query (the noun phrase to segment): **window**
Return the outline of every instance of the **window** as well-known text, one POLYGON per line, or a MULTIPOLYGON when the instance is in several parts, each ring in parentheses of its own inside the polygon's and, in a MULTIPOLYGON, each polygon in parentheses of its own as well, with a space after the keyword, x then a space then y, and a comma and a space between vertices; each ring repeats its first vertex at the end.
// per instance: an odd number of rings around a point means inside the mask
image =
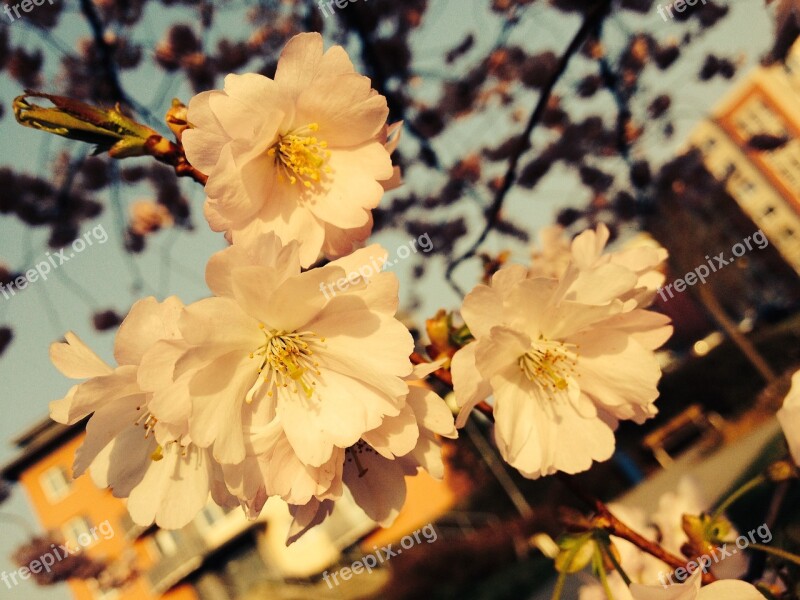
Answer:
POLYGON ((87 585, 91 592, 92 596, 95 600, 114 600, 119 597, 120 592, 118 588, 111 588, 104 590, 101 588, 97 580, 91 579, 87 581, 87 585))
POLYGON ((57 465, 43 472, 40 476, 40 484, 48 500, 52 504, 58 502, 69 495, 71 487, 70 479, 69 475, 64 467, 57 465))
POLYGON ((212 528, 218 521, 224 517, 225 513, 220 507, 215 504, 209 503, 200 512, 195 519, 195 522, 201 531, 206 531, 212 528))
POLYGON ((62 531, 67 542, 73 546, 78 545, 82 547, 89 546, 95 538, 90 530, 92 529, 92 525, 88 518, 84 516, 79 516, 67 521, 62 527, 62 531))
POLYGON ((180 535, 178 531, 170 530, 158 530, 152 538, 159 555, 164 556, 170 556, 176 553, 180 544, 180 535))

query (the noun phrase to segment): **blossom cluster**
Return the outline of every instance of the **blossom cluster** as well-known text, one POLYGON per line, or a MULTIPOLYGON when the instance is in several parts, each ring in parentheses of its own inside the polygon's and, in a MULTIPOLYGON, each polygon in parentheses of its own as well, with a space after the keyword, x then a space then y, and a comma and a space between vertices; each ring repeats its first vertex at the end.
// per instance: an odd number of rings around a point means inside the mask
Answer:
POLYGON ((610 233, 604 225, 580 234, 569 245, 553 230, 545 232, 546 247, 535 256, 530 270, 518 264, 504 267, 494 274, 489 285, 479 285, 465 298, 461 313, 475 340, 458 351, 452 359, 453 384, 461 411, 457 423, 462 425, 475 405, 494 396, 495 440, 504 459, 527 477, 535 478, 557 472, 574 473, 589 469, 592 462, 610 459, 615 447, 614 430, 621 419, 640 423, 658 413, 655 403, 661 370, 654 351, 670 337, 672 328, 666 315, 647 310, 664 276, 658 269, 667 256, 661 247, 643 246, 617 252, 604 252, 610 233))
MULTIPOLYGON (((372 213, 386 191, 400 185, 402 177, 390 158, 398 143, 401 123, 389 124, 387 103, 355 69, 341 46, 325 50, 319 34, 299 34, 286 44, 273 79, 258 74, 228 75, 223 90, 204 91, 191 100, 179 138, 191 166, 207 178, 205 215, 212 230, 223 232, 230 246, 212 256, 204 272, 211 296, 187 305, 176 297, 139 299, 121 324, 114 343, 114 365, 109 365, 72 333, 51 346, 51 360, 64 375, 80 381, 50 406, 52 419, 70 425, 86 420, 86 436, 75 457, 74 476, 90 471, 93 481, 125 499, 134 523, 182 528, 212 499, 224 507, 240 506, 248 517, 257 518, 269 497, 280 497, 293 516, 287 545, 326 519, 346 492, 377 524, 391 525, 405 503, 407 476, 423 471, 443 478, 442 438, 454 438, 478 404, 492 408, 496 446, 504 460, 528 478, 583 471, 613 455, 619 421, 643 422, 655 415, 661 369, 656 353, 673 332, 668 317, 649 309, 664 279, 665 250, 653 242, 608 252, 609 230, 602 224, 569 240, 560 228, 546 229, 529 265, 505 265, 467 295, 460 310, 464 323, 457 336, 446 335, 448 350, 431 362, 412 365, 415 342, 408 328, 397 318, 399 281, 383 269, 388 253, 378 245, 365 246, 372 229, 372 213), (458 417, 424 379, 442 369, 450 371, 458 417), (336 284, 338 294, 318 293, 336 284)), ((622 599, 758 598, 756 588, 744 582, 719 581, 701 590, 700 570, 665 592, 649 584, 661 563, 622 543, 622 562, 635 579, 629 584, 622 571, 603 580, 606 589, 586 587, 581 600, 614 590, 622 599)), ((685 542, 686 514, 699 511, 678 497, 666 500, 651 523, 641 522, 645 541, 661 537, 662 545, 677 553, 685 542), (674 530, 676 510, 684 515, 684 531, 674 530)), ((795 462, 800 462, 800 371, 778 416, 795 462)), ((142 215, 142 234, 168 222, 168 215, 142 215)))
POLYGON ((378 270, 330 299, 318 290, 387 257, 378 245, 357 249, 372 229, 369 211, 399 178, 390 158, 399 128, 386 125, 386 102, 353 67, 342 47, 322 51, 321 36, 306 33, 291 39, 282 54, 274 80, 258 75, 228 76, 225 90, 200 93, 189 105, 190 128, 182 136, 191 163, 208 173, 206 215, 212 228, 225 232, 232 245, 210 258, 205 277, 213 296, 185 306, 176 296, 160 302, 151 296, 135 303, 115 336, 115 366, 106 364, 73 333, 51 347, 51 360, 66 376, 81 380, 65 397, 51 403, 51 418, 70 425, 89 417, 84 443, 75 455, 74 476, 89 470, 94 481, 126 500, 131 517, 137 524, 179 528, 188 523, 211 497, 222 506, 240 506, 254 519, 271 495, 287 501, 294 518, 287 544, 329 515, 346 487, 369 517, 386 526, 394 520, 405 500, 405 477, 421 469, 442 478, 441 437, 457 437, 452 414, 442 399, 419 381, 442 365, 412 366, 413 337, 397 318, 398 278, 378 270), (323 254, 339 260, 304 271, 323 254))
POLYGON ((451 369, 460 426, 476 404, 494 398, 495 439, 503 458, 527 477, 582 471, 612 455, 615 443, 613 430, 621 419, 640 422, 654 415, 660 369, 654 352, 672 333, 668 318, 647 309, 664 277, 659 270, 667 254, 660 247, 637 247, 619 252, 604 252, 610 232, 602 225, 567 242, 559 230, 545 231, 545 246, 528 267, 513 264, 496 272, 489 285, 479 285, 466 297, 461 310, 471 340, 448 359, 412 367, 414 339, 395 315, 398 303, 398 278, 377 268, 334 296, 317 293, 348 275, 385 262, 388 253, 377 245, 363 247, 372 227, 371 210, 401 178, 390 157, 399 139, 399 124, 389 125, 386 99, 371 89, 369 80, 357 73, 342 47, 323 50, 321 35, 300 34, 282 52, 274 79, 255 74, 227 76, 224 89, 200 93, 191 100, 181 140, 192 166, 207 174, 205 214, 212 229, 225 233, 230 246, 209 259, 205 276, 213 296, 185 306, 178 298, 139 300, 120 326, 115 343, 116 366, 107 365, 73 334, 52 347, 52 361, 66 375, 83 381, 50 407, 53 419, 71 425, 91 415, 74 467, 75 476, 89 469, 95 481, 125 499, 134 522, 181 528, 203 507, 209 495, 222 506, 240 505, 249 517, 257 517, 268 497, 282 497, 294 515, 289 542, 326 518, 346 487, 368 516, 385 526, 393 521, 405 501, 405 477, 422 469, 442 478, 441 437, 457 437, 452 414, 442 398, 419 382, 442 367, 451 369), (321 255, 332 262, 314 267, 321 255))
POLYGON ((440 478, 443 472, 438 435, 456 437, 452 415, 441 397, 417 382, 439 365, 412 368, 413 339, 406 327, 395 318, 398 281, 392 273, 381 273, 327 301, 317 290, 361 266, 368 256, 382 255, 380 247, 370 246, 320 268, 301 272, 298 243, 283 246, 275 234, 265 234, 252 249, 234 244, 211 258, 205 276, 214 296, 185 306, 175 296, 161 302, 149 297, 137 302, 119 328, 115 342, 116 367, 107 365, 72 333, 51 348, 51 359, 66 376, 84 380, 51 405, 51 416, 59 422, 73 424, 91 414, 74 466, 76 477, 89 468, 95 482, 128 499, 129 513, 138 524, 176 528, 185 525, 206 503, 209 493, 220 506, 242 505, 249 517, 257 516, 269 496, 279 496, 289 504, 295 517, 292 539, 327 516, 346 485, 359 505, 377 522, 388 524, 396 517, 405 499, 405 476, 423 469, 440 478))

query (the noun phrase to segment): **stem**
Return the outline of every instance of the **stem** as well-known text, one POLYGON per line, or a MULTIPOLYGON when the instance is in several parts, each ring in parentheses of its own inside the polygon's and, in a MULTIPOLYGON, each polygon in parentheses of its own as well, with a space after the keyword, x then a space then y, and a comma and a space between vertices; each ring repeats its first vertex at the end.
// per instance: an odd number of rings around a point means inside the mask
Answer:
POLYGON ((737 489, 729 496, 716 508, 712 514, 712 518, 716 518, 723 514, 728 508, 740 498, 752 490, 766 482, 767 478, 762 474, 761 474, 748 481, 737 489))
POLYGON ((598 572, 601 583, 608 600, 614 600, 614 597, 609 585, 602 558, 603 552, 603 544, 595 544, 600 546, 601 550, 595 553, 593 560, 595 568, 598 572))
MULTIPOLYGON (((558 577, 551 600, 560 600, 560 599, 566 579, 567 571, 559 571, 558 577)), ((567 565, 570 565, 582 548, 582 544, 577 544, 570 551, 568 555, 567 565)))
POLYGON ((552 595, 550 600, 560 600, 566 580, 567 572, 560 572, 552 595))
POLYGON ((498 460, 498 456, 490 444, 486 441, 474 422, 468 420, 464 429, 477 450, 495 478, 523 518, 528 519, 533 517, 534 511, 507 471, 503 461, 498 460))
MULTIPOLYGON (((596 501, 598 516, 595 520, 597 526, 612 535, 624 539, 673 568, 685 568, 687 561, 669 552, 658 544, 645 538, 614 516, 602 502, 596 501)), ((712 573, 708 572, 703 574, 703 583, 710 583, 716 580, 712 573)))
POLYGON ((208 177, 190 164, 187 159, 183 147, 179 143, 175 143, 159 135, 153 135, 147 141, 145 148, 148 154, 160 162, 173 167, 178 176, 186 176, 203 185, 207 183, 208 177))
POLYGON ((632 581, 624 570, 614 554, 608 546, 601 542, 597 542, 601 549, 609 559, 616 570, 620 575, 623 580, 627 586, 631 586, 632 581))
POLYGON ((795 564, 800 565, 800 555, 795 554, 778 548, 772 548, 772 547, 756 543, 752 543, 747 548, 753 549, 778 557, 795 564))

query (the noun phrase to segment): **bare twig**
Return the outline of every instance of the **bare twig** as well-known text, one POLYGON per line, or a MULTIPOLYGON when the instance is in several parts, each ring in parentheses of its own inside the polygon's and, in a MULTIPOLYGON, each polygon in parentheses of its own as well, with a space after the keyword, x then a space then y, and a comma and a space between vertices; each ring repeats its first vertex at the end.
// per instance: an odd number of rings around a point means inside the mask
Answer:
POLYGON ((508 167, 491 205, 487 210, 487 222, 481 233, 469 249, 447 266, 446 279, 453 285, 452 274, 462 262, 474 256, 493 228, 497 225, 506 196, 515 183, 520 159, 528 147, 528 142, 532 133, 544 114, 556 85, 566 71, 572 57, 579 51, 583 44, 609 13, 611 6, 611 0, 601 0, 591 9, 587 11, 584 21, 563 53, 554 72, 543 88, 524 130, 519 138, 520 142, 510 158, 508 167))
POLYGON ((145 145, 146 152, 160 162, 173 167, 177 175, 189 177, 200 184, 205 185, 209 177, 201 172, 190 164, 187 159, 183 147, 179 143, 175 143, 159 135, 155 135, 148 139, 145 145))
MULTIPOLYGON (((626 540, 633 544, 643 551, 660 560, 675 569, 680 568, 686 568, 688 560, 672 554, 657 543, 647 539, 627 525, 615 516, 602 501, 593 498, 584 491, 579 489, 570 478, 562 477, 562 481, 584 501, 592 505, 596 515, 589 522, 592 528, 601 530, 609 534, 626 540)), ((582 517, 576 517, 572 512, 565 512, 561 519, 566 526, 581 530, 587 527, 586 520, 582 517)), ((702 574, 703 583, 710 583, 717 580, 710 571, 702 574)))
POLYGON ((113 50, 107 42, 104 35, 104 26, 97 10, 92 0, 80 0, 80 9, 91 29, 95 45, 98 51, 104 79, 109 85, 113 100, 133 107, 133 105, 121 85, 118 72, 113 54, 113 50))

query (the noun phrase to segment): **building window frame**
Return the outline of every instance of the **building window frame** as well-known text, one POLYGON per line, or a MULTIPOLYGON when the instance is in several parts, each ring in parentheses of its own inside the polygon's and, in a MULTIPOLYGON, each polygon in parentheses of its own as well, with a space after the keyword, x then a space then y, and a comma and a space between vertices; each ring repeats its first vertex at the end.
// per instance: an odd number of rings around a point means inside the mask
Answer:
POLYGON ((63 524, 61 530, 67 542, 82 549, 88 547, 96 538, 96 530, 93 536, 92 530, 95 529, 90 519, 85 515, 79 515, 70 519, 63 524), (81 536, 86 535, 89 542, 85 544, 81 542, 81 536))
POLYGON ((48 501, 52 504, 56 504, 69 496, 72 491, 72 482, 68 472, 62 465, 54 465, 41 473, 39 477, 39 483, 48 501))

